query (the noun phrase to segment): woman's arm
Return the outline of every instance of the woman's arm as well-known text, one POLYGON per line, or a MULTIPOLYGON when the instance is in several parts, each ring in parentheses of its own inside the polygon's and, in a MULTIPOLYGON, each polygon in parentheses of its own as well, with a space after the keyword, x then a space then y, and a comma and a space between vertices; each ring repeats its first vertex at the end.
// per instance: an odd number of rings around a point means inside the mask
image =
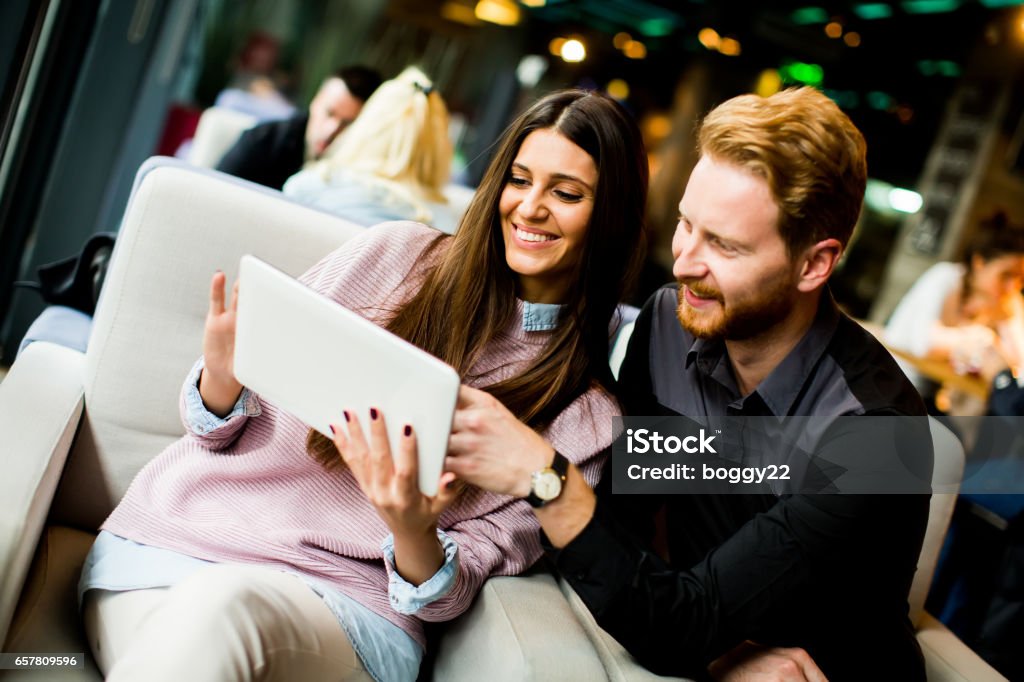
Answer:
POLYGON ((234 376, 233 365, 238 295, 238 282, 233 286, 230 308, 225 305, 225 295, 226 277, 223 272, 217 271, 211 281, 209 308, 205 323, 203 345, 204 368, 199 379, 199 392, 207 409, 215 415, 222 418, 231 412, 242 391, 243 387, 234 376))
POLYGON ((1014 372, 1018 374, 1024 364, 1024 298, 1018 294, 1013 296, 1008 305, 1008 317, 996 324, 996 328, 1005 360, 1014 372))
POLYGON ((181 412, 183 423, 190 434, 212 450, 223 450, 237 439, 249 417, 259 415, 261 411, 258 400, 254 394, 244 388, 235 378, 233 372, 233 361, 238 289, 238 284, 234 285, 230 309, 225 304, 225 275, 219 271, 211 279, 209 308, 204 328, 203 357, 196 363, 186 379, 181 396, 181 412))
POLYGON ((418 489, 418 453, 415 433, 409 425, 404 426, 397 453, 392 457, 384 415, 374 408, 370 409, 369 440, 365 437, 358 417, 350 411, 344 411, 345 423, 332 425, 335 447, 358 482, 363 492, 392 532, 394 567, 405 581, 414 585, 424 583, 445 564, 446 554, 437 535, 437 522, 440 515, 454 499, 456 493, 449 485, 454 479, 454 474, 442 474, 437 495, 429 498, 418 489))

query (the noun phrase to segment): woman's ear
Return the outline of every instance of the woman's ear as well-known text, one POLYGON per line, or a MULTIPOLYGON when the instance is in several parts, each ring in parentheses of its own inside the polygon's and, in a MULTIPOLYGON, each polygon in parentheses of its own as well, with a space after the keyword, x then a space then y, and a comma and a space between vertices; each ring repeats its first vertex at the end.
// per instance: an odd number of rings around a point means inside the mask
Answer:
POLYGON ((830 238, 818 242, 806 248, 800 258, 801 266, 797 288, 802 292, 811 292, 825 285, 834 270, 844 251, 843 245, 836 239, 830 238))

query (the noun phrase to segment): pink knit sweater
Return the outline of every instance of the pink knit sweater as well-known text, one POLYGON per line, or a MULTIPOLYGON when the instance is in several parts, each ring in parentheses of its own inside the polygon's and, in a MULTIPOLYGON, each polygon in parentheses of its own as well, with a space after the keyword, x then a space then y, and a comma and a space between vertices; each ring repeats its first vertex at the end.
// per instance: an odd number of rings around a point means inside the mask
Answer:
MULTIPOLYGON (((289 569, 321 579, 401 627, 422 645, 424 641, 421 621, 448 621, 466 610, 487 576, 516 574, 528 568, 541 554, 536 520, 526 502, 472 488, 439 518, 439 526, 459 544, 459 569, 452 591, 410 616, 397 613, 388 605, 388 574, 379 544, 390 533, 348 470, 327 472, 305 452, 306 425, 261 399, 262 414, 254 417, 237 416, 209 434, 190 433, 170 446, 140 471, 121 502, 104 524, 103 529, 138 542, 212 561, 250 563, 289 569)), ((378 322, 414 291, 442 248, 425 258, 419 258, 437 231, 414 223, 391 223, 366 231, 320 262, 301 278, 308 286, 378 322)), ((578 466, 593 486, 602 464, 595 455, 611 443, 611 416, 619 412, 613 398, 595 388, 570 404, 542 435, 578 466)), ((519 372, 544 344, 551 332, 523 332, 520 317, 489 347, 471 373, 471 385, 486 386, 519 372)))

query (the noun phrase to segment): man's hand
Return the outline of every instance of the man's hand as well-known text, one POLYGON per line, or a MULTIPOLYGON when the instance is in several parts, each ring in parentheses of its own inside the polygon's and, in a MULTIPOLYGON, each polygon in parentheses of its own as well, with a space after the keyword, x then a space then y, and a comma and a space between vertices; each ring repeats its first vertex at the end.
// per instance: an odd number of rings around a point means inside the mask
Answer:
MULTIPOLYGON (((532 473, 548 466, 554 457, 554 448, 532 429, 520 421, 499 401, 485 392, 463 385, 460 389, 445 468, 467 482, 489 491, 522 498, 529 494, 532 473)), ((552 546, 560 548, 572 541, 586 526, 594 515, 596 504, 595 495, 575 465, 570 465, 561 495, 558 499, 534 511, 552 546)))
POLYGON ((744 642, 712 663, 708 668, 711 677, 719 682, 827 682, 827 678, 804 649, 799 648, 766 647, 750 642, 744 642))
POLYGON ((454 417, 445 469, 454 473, 461 479, 491 492, 525 498, 530 492, 531 474, 549 465, 554 455, 554 448, 532 429, 520 421, 499 401, 485 392, 463 385, 459 391, 457 409, 454 417))

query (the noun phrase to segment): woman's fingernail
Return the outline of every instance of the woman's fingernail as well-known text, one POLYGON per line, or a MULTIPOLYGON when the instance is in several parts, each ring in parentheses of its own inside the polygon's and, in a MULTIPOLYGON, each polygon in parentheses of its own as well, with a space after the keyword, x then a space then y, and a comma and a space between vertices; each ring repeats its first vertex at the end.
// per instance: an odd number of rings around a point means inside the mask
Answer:
POLYGON ((370 409, 370 413, 371 419, 376 420, 378 417, 378 412, 376 408, 371 407, 370 409))
POLYGON ((346 409, 343 413, 346 422, 350 422, 350 415, 348 411, 346 409))
POLYGON ((408 424, 404 426, 404 435, 407 437, 411 436, 412 430, 412 426, 408 424))
POLYGON ((334 424, 330 424, 329 426, 331 433, 336 435, 336 431, 334 426, 332 425, 334 424))

